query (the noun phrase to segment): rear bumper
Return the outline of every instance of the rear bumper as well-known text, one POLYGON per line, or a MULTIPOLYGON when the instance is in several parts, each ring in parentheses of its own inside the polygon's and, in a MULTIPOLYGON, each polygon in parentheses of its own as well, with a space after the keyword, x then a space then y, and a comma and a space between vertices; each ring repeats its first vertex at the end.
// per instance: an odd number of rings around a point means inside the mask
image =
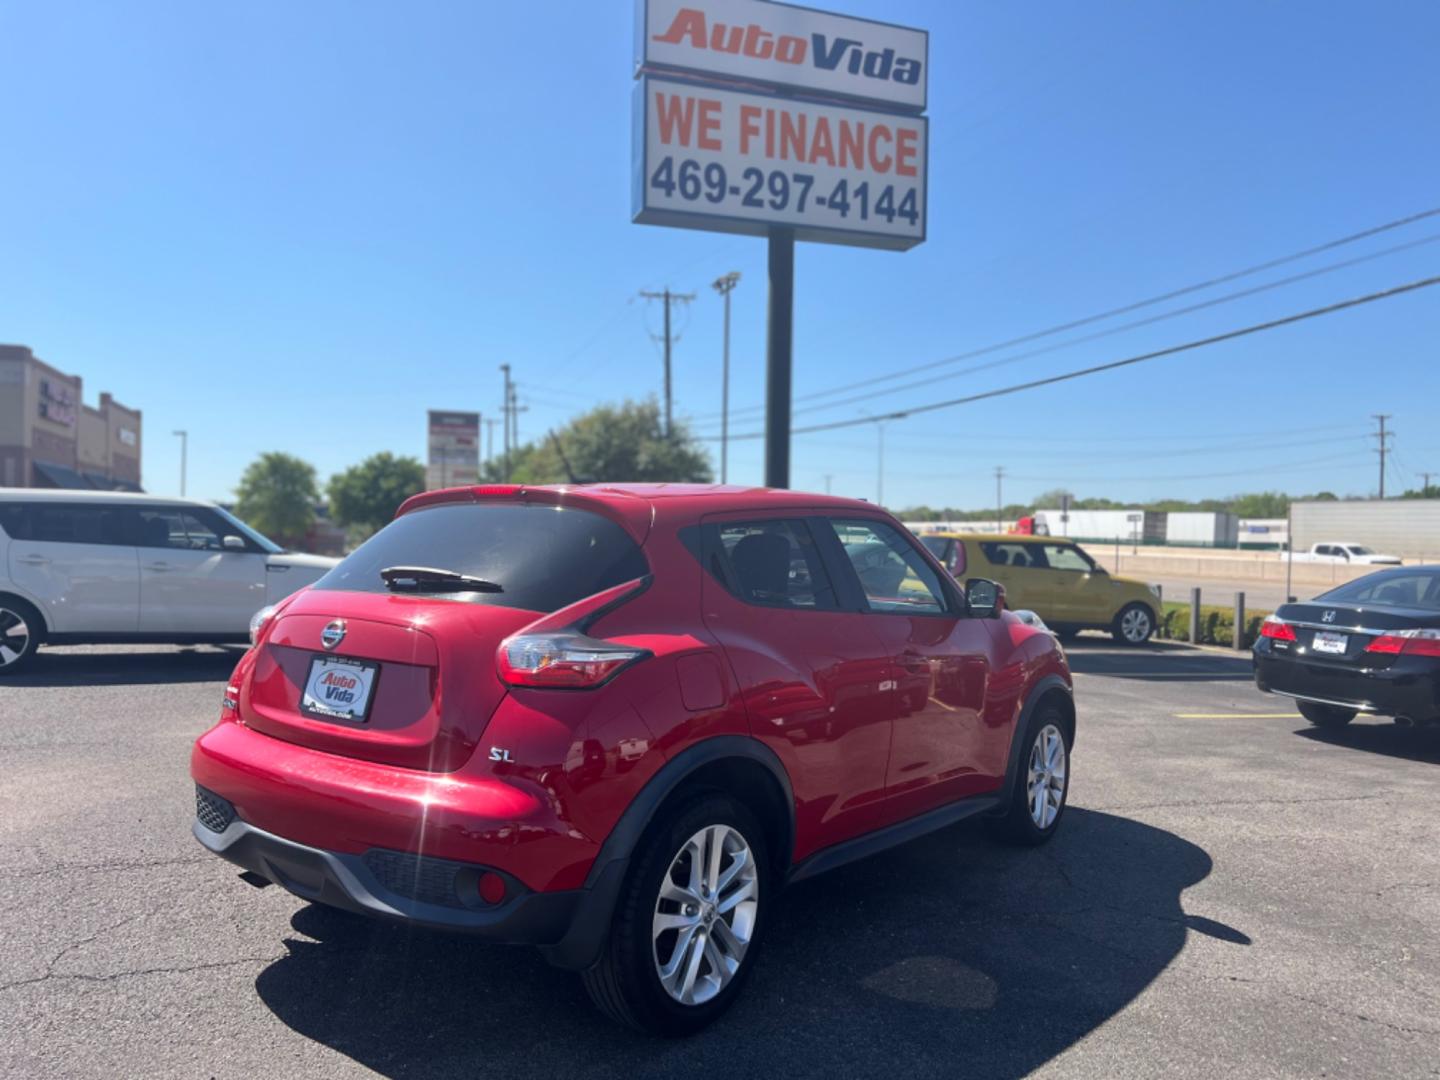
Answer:
POLYGON ((243 821, 220 797, 198 788, 200 810, 192 826, 192 834, 209 851, 304 899, 361 914, 446 931, 470 934, 495 943, 535 945, 557 966, 581 969, 593 963, 602 947, 625 868, 622 862, 599 876, 591 888, 536 893, 494 868, 380 849, 357 855, 324 850, 272 834, 243 821), (481 873, 498 873, 506 882, 505 898, 497 904, 484 903, 477 888, 481 873))
POLYGON ((1255 654, 1255 682, 1260 690, 1300 700, 1354 709, 1359 712, 1427 721, 1440 717, 1440 664, 1433 659, 1418 657, 1399 657, 1390 667, 1372 669, 1311 662, 1276 656, 1268 649, 1257 646, 1255 654))

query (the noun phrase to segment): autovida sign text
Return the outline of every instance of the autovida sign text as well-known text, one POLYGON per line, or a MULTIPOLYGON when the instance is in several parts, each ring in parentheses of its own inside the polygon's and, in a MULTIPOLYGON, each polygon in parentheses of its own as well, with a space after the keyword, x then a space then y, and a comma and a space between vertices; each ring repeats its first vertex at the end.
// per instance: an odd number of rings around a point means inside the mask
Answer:
POLYGON ((763 235, 772 224, 794 227, 797 238, 902 250, 923 241, 925 232, 927 121, 923 118, 837 105, 823 105, 766 95, 700 87, 648 76, 637 86, 637 172, 635 178, 636 221, 763 235))
POLYGON ((640 0, 637 64, 646 71, 688 73, 729 83, 785 87, 828 98, 845 97, 918 113, 925 109, 928 68, 928 34, 923 31, 764 0, 640 0))

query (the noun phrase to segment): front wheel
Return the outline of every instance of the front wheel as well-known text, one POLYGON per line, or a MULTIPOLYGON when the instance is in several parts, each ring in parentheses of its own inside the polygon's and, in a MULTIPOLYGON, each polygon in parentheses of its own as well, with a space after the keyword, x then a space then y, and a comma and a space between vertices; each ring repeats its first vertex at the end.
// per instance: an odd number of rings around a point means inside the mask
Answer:
POLYGON ((1331 730, 1342 728, 1353 720, 1357 713, 1353 710, 1307 702, 1297 702, 1299 713, 1314 726, 1322 729, 1331 730))
POLYGON ((1124 608, 1117 614, 1112 629, 1112 635, 1118 643, 1129 646, 1143 645, 1149 640, 1155 629, 1155 616, 1150 608, 1140 603, 1132 603, 1124 608))
POLYGON ((637 854, 618 903, 611 935, 599 962, 582 976, 593 1002, 615 1021, 641 1031, 669 1035, 691 1034, 713 1022, 731 1005, 754 964, 766 915, 775 893, 763 832, 747 808, 723 795, 711 795, 697 800, 654 830, 637 854))
POLYGON ((1057 830, 1067 802, 1070 753, 1069 727, 1057 708, 1044 708, 1037 711, 1020 737, 1026 740, 1027 749, 1023 769, 1004 815, 993 820, 993 829, 1000 839, 1013 844, 1033 846, 1047 842, 1057 830))

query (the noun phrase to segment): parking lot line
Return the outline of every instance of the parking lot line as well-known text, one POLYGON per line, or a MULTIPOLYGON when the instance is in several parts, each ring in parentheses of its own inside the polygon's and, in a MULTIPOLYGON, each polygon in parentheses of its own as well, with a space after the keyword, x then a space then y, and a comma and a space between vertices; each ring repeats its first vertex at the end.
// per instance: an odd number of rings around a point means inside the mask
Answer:
POLYGON ((1231 713, 1175 713, 1172 717, 1184 719, 1301 719, 1301 713, 1271 713, 1263 714, 1247 713, 1243 714, 1231 713))

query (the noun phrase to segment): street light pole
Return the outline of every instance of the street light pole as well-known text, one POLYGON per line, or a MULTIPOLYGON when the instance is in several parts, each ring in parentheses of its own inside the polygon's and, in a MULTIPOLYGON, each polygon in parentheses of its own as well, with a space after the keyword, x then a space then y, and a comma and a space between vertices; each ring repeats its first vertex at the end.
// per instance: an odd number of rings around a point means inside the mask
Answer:
POLYGON ((722 375, 722 411, 721 464, 721 484, 728 482, 728 405, 730 334, 730 293, 741 278, 739 272, 729 272, 711 284, 724 299, 724 321, 722 375))
POLYGON ((180 485, 180 496, 185 498, 186 490, 187 453, 188 447, 188 430, 176 430, 172 434, 180 438, 181 442, 180 485))
POLYGON ((883 490, 884 470, 884 421, 877 422, 877 506, 883 508, 884 504, 883 490))

